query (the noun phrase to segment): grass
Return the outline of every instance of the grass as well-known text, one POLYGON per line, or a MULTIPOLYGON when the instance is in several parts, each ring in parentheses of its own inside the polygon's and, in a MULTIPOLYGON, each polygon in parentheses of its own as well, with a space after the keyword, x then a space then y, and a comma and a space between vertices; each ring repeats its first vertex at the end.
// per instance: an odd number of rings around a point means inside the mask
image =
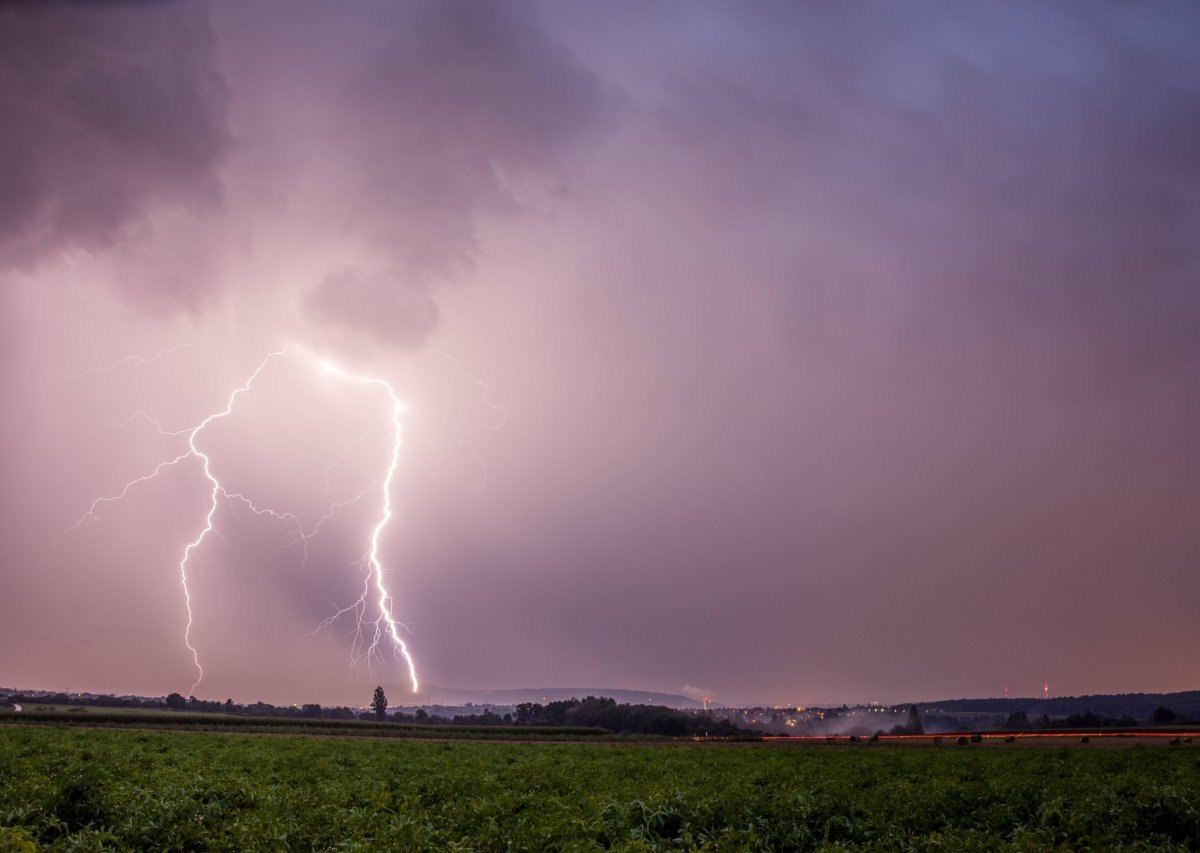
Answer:
POLYGON ((1200 749, 1162 746, 1114 750, 965 748, 644 746, 280 738, 241 735, 0 725, 0 849, 100 850, 345 850, 396 849, 539 850, 627 849, 793 850, 856 847, 885 850, 1196 849, 1200 846, 1200 749))
POLYGON ((76 706, 38 706, 18 714, 0 711, 0 723, 41 724, 123 728, 141 728, 201 731, 235 731, 251 733, 306 734, 333 736, 454 739, 552 739, 610 738, 615 736, 603 729, 591 727, 524 726, 518 727, 408 724, 363 720, 237 715, 212 712, 185 712, 149 709, 116 709, 76 706))

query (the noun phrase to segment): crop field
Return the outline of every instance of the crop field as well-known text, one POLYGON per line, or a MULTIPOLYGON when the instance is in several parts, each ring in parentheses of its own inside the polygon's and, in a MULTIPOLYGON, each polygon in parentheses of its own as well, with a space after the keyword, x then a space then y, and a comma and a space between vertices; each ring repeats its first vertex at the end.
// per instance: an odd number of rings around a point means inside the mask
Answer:
POLYGON ((524 726, 517 730, 494 726, 438 725, 410 725, 385 722, 294 717, 256 716, 136 709, 87 708, 76 706, 54 707, 41 706, 17 716, 0 710, 0 724, 18 719, 23 724, 62 724, 70 726, 208 731, 225 731, 266 734, 304 734, 330 736, 447 739, 512 739, 516 736, 523 740, 546 739, 552 740, 615 737, 605 730, 591 727, 539 726, 524 726))
POLYGON ((888 850, 1195 849, 1200 847, 1200 748, 1159 745, 1113 749, 1012 748, 999 745, 896 747, 881 745, 810 746, 617 745, 602 743, 507 743, 293 737, 177 731, 131 731, 55 726, 0 725, 0 850, 321 850, 414 849, 519 850, 656 849, 785 850, 859 848, 888 850))

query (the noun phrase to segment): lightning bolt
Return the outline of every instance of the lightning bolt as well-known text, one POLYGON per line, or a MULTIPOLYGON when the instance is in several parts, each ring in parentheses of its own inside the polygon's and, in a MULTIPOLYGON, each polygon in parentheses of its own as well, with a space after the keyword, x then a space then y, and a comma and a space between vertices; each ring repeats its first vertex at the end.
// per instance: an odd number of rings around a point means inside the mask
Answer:
POLYGON ((324 485, 323 492, 327 493, 331 491, 330 480, 330 474, 332 470, 342 464, 353 450, 371 436, 383 431, 381 428, 375 428, 364 433, 345 447, 343 452, 338 459, 323 468, 324 485))
MULTIPOLYGON (((380 617, 376 620, 374 637, 365 654, 368 660, 376 653, 385 634, 391 641, 393 649, 406 664, 413 692, 418 692, 419 684, 413 659, 398 629, 403 626, 394 617, 391 610, 392 598, 385 585, 384 570, 379 553, 381 536, 392 518, 391 487, 399 464, 403 433, 402 418, 405 408, 390 383, 382 379, 359 376, 348 372, 328 361, 321 361, 322 370, 339 378, 365 385, 382 387, 392 402, 392 438, 389 458, 382 489, 382 508, 376 523, 371 532, 370 547, 365 560, 376 591, 380 617)), ((365 588, 360 603, 364 603, 369 590, 365 588)))
POLYGON ((258 509, 248 499, 241 495, 234 496, 246 502, 254 512, 261 515, 266 514, 284 521, 294 528, 294 538, 276 549, 275 554, 300 545, 302 553, 301 568, 306 567, 308 562, 308 545, 321 529, 334 515, 338 509, 355 504, 364 498, 371 490, 379 485, 383 478, 379 478, 350 498, 332 503, 326 512, 309 530, 305 531, 301 520, 292 513, 279 514, 267 509, 258 509))
POLYGON ((479 424, 465 431, 459 438, 459 443, 467 448, 482 472, 482 479, 476 491, 481 492, 485 490, 490 478, 490 470, 474 442, 474 436, 483 431, 498 431, 507 423, 509 416, 506 408, 490 399, 490 387, 486 382, 469 372, 457 358, 441 350, 435 348, 432 350, 447 360, 468 380, 481 389, 481 399, 484 405, 500 416, 498 420, 490 424, 479 424))
POLYGON ((207 417, 188 433, 189 453, 202 459, 204 475, 211 484, 210 501, 203 528, 185 547, 179 566, 180 581, 184 595, 187 619, 184 635, 185 644, 191 653, 198 675, 188 693, 192 694, 203 679, 204 673, 197 650, 191 643, 191 634, 194 618, 187 574, 187 565, 193 552, 198 549, 206 537, 213 529, 213 520, 217 510, 219 499, 224 490, 217 478, 212 474, 210 457, 197 447, 196 440, 201 431, 214 421, 229 416, 238 396, 247 391, 272 359, 283 355, 284 351, 280 350, 267 355, 243 385, 233 391, 228 398, 224 409, 207 417))
MULTIPOLYGON (((227 500, 236 514, 236 504, 244 504, 257 516, 268 516, 294 528, 296 537, 278 551, 302 543, 304 556, 302 565, 307 562, 309 542, 338 509, 363 499, 380 479, 351 498, 331 504, 327 512, 307 531, 298 516, 258 506, 246 495, 228 490, 213 473, 212 460, 198 442, 203 432, 210 424, 231 414, 239 396, 249 391, 270 362, 288 352, 286 348, 267 354, 241 386, 231 391, 223 407, 190 428, 169 431, 142 409, 121 423, 107 423, 103 428, 122 428, 140 419, 149 423, 161 436, 187 436, 187 451, 159 463, 153 470, 128 481, 118 493, 95 499, 80 519, 67 531, 76 530, 88 520, 98 520, 101 507, 124 498, 137 486, 155 479, 159 474, 190 458, 199 458, 205 478, 210 485, 208 506, 201 529, 185 545, 177 568, 187 616, 183 640, 192 657, 197 676, 189 691, 194 694, 205 675, 198 650, 191 641, 194 616, 188 571, 193 556, 210 535, 218 535, 214 524, 221 499, 227 500)), ((326 361, 318 362, 324 371, 344 380, 384 388, 391 402, 391 444, 386 471, 382 477, 382 509, 371 531, 369 549, 359 562, 366 570, 363 593, 351 606, 343 608, 318 626, 318 631, 349 611, 357 614, 356 634, 351 648, 352 662, 365 658, 369 664, 385 641, 389 641, 397 658, 405 663, 414 693, 419 689, 414 660, 398 629, 405 627, 392 614, 392 597, 386 586, 380 546, 384 531, 393 516, 391 489, 400 458, 402 443, 402 415, 405 409, 393 387, 386 380, 353 375, 326 361), (373 586, 380 617, 366 622, 374 626, 373 637, 368 647, 361 632, 373 586)), ((195 343, 163 350, 151 360, 132 355, 105 368, 84 372, 78 377, 109 370, 133 360, 148 363, 169 352, 195 343)), ((336 461, 325 469, 327 491, 329 470, 345 459, 353 444, 336 461)), ((360 436, 356 444, 377 429, 360 436)))
POLYGON ((163 471, 190 457, 193 453, 189 452, 161 462, 148 474, 142 475, 127 482, 120 492, 113 495, 96 498, 85 513, 79 518, 75 524, 62 533, 73 532, 83 525, 87 520, 99 520, 97 512, 102 505, 121 500, 136 486, 154 479, 163 471))
POLYGON ((95 368, 72 374, 59 374, 60 378, 71 379, 78 379, 114 370, 126 364, 135 362, 145 365, 152 365, 167 354, 208 342, 208 338, 201 338, 190 342, 180 344, 160 350, 150 357, 141 356, 136 354, 125 356, 113 363, 103 367, 95 368))
POLYGON ((95 432, 99 433, 111 429, 123 429, 138 420, 145 420, 159 435, 167 437, 174 437, 186 434, 192 431, 192 427, 176 430, 167 430, 156 420, 143 410, 139 410, 121 422, 106 422, 95 432))

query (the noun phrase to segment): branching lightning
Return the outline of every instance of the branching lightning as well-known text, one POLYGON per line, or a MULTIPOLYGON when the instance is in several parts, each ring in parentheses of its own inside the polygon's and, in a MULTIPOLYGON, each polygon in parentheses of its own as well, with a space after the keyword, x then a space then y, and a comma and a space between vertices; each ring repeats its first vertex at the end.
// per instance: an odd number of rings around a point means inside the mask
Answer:
POLYGON ((89 508, 67 532, 76 530, 84 523, 89 520, 98 520, 97 510, 103 505, 121 500, 136 486, 152 480, 165 470, 190 457, 193 453, 189 452, 159 463, 152 472, 128 481, 124 486, 121 491, 113 495, 96 498, 92 503, 89 508))
POLYGON ((165 355, 184 349, 190 348, 206 342, 208 338, 201 338, 190 342, 162 349, 149 357, 137 355, 127 355, 113 363, 103 367, 95 368, 72 374, 60 374, 60 378, 73 379, 78 379, 114 370, 126 364, 135 362, 145 365, 152 365, 165 355))
POLYGON ((143 410, 139 410, 123 421, 117 422, 105 422, 97 432, 103 432, 109 429, 123 429, 139 419, 147 422, 160 435, 167 437, 174 437, 190 433, 193 428, 187 428, 171 431, 166 429, 156 420, 143 410))
POLYGON ((213 520, 217 510, 219 499, 224 490, 217 478, 212 474, 210 457, 199 449, 196 444, 197 435, 213 421, 227 416, 231 413, 237 397, 247 391, 269 362, 274 358, 282 355, 284 351, 277 351, 267 355, 243 385, 233 391, 228 398, 224 409, 207 417, 188 433, 188 443, 190 453, 202 459, 204 474, 211 484, 210 502, 203 529, 185 547, 179 566, 180 580, 184 595, 187 614, 187 623, 184 634, 185 644, 191 653, 198 675, 189 692, 193 693, 204 677, 204 672, 197 649, 191 644, 191 632, 194 618, 187 576, 187 565, 193 552, 199 547, 213 527, 213 520))
MULTIPOLYGON (((209 415, 193 427, 169 431, 142 409, 120 423, 106 423, 103 428, 122 428, 140 419, 146 421, 163 437, 187 436, 187 451, 159 463, 152 471, 132 479, 113 495, 97 498, 70 530, 76 530, 88 520, 98 520, 101 507, 124 498, 137 486, 155 479, 159 474, 192 457, 200 460, 203 473, 210 486, 208 504, 201 529, 184 545, 178 568, 187 617, 183 640, 192 657, 197 676, 189 691, 193 693, 205 676, 198 649, 191 643, 194 617, 188 571, 192 558, 210 535, 216 535, 216 516, 222 498, 233 508, 242 503, 258 516, 269 516, 294 529, 294 538, 277 551, 301 545, 303 552, 302 566, 307 562, 309 542, 339 509, 361 500, 382 481, 382 507, 370 534, 368 549, 359 562, 365 570, 363 594, 350 606, 342 608, 319 625, 317 631, 329 626, 341 616, 352 611, 357 615, 356 631, 351 650, 353 663, 374 660, 384 643, 390 643, 396 658, 405 664, 414 693, 419 689, 415 663, 398 629, 407 629, 392 613, 392 597, 387 588, 380 547, 385 529, 393 517, 391 491, 402 448, 402 415, 405 409, 391 384, 385 380, 354 375, 326 361, 318 362, 323 371, 346 381, 384 388, 391 402, 391 442, 386 470, 375 482, 349 499, 333 502, 323 516, 307 530, 298 516, 258 506, 247 495, 228 490, 214 473, 210 456, 202 449, 198 439, 210 424, 231 414, 239 396, 248 391, 273 359, 284 356, 286 349, 268 353, 242 385, 231 392, 222 409, 209 415), (365 618, 373 594, 380 615, 372 621, 365 618), (374 626, 369 645, 363 638, 363 624, 374 626)), ((107 367, 70 376, 76 378, 113 369, 132 360, 150 364, 164 354, 199 342, 165 349, 149 359, 131 355, 107 367)), ((329 471, 344 460, 354 445, 378 430, 370 430, 345 449, 341 457, 325 469, 327 492, 329 471)))
POLYGON ((309 530, 305 531, 303 524, 299 518, 291 513, 278 514, 270 510, 257 508, 242 495, 234 495, 247 503, 254 512, 260 515, 267 514, 282 520, 294 528, 294 538, 276 549, 276 554, 300 545, 302 553, 301 567, 307 566, 309 556, 308 547, 312 539, 334 515, 338 509, 352 505, 363 499, 371 491, 380 484, 382 479, 378 479, 349 499, 332 502, 327 511, 309 530))
POLYGON ((323 493, 329 493, 331 489, 330 482, 330 474, 333 469, 343 463, 349 455, 352 450, 371 436, 384 431, 380 428, 375 428, 365 432, 356 439, 346 446, 341 455, 335 461, 324 467, 323 471, 324 483, 323 493))
MULTIPOLYGON (((402 417, 405 407, 390 384, 383 379, 363 377, 348 373, 330 362, 321 361, 322 368, 329 374, 361 384, 383 387, 392 402, 392 439, 389 462, 382 487, 383 500, 380 514, 371 534, 369 551, 366 559, 378 598, 380 617, 376 620, 373 640, 365 653, 368 660, 376 653, 385 634, 391 641, 393 648, 406 663, 413 693, 418 692, 419 686, 413 659, 398 629, 403 626, 393 616, 391 610, 392 600, 384 582, 384 571, 379 554, 380 539, 393 514, 391 499, 391 488, 399 463, 402 444, 402 417)), ((360 601, 365 602, 366 589, 360 601)))
POLYGON ((446 359, 468 380, 481 389, 481 400, 486 406, 498 415, 498 420, 489 424, 481 424, 471 427, 459 437, 459 443, 467 448, 483 473, 477 491, 481 492, 486 488, 490 478, 489 468, 474 442, 474 436, 483 431, 498 431, 508 422, 508 411, 490 398, 490 387, 486 382, 469 372, 456 357, 435 348, 434 351, 446 359))

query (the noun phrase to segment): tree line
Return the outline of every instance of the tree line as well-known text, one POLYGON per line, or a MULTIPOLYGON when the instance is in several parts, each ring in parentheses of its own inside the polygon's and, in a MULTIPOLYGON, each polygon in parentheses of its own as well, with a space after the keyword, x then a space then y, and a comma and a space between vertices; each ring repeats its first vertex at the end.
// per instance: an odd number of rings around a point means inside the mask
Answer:
POLYGON ((613 698, 589 696, 581 700, 576 698, 543 704, 523 703, 516 705, 515 715, 506 713, 502 716, 490 711, 477 714, 442 717, 419 708, 412 714, 399 711, 387 715, 387 699, 382 687, 376 686, 370 706, 376 719, 405 723, 460 726, 494 726, 599 728, 616 733, 659 735, 676 737, 752 735, 757 733, 739 727, 727 719, 718 719, 708 713, 687 713, 663 706, 617 703, 613 698))
POLYGON ((726 719, 719 719, 706 712, 686 712, 659 705, 619 704, 612 698, 589 696, 581 700, 577 699, 551 702, 545 705, 534 703, 522 703, 516 706, 515 725, 569 726, 594 726, 618 733, 663 735, 676 737, 697 736, 729 736, 755 734, 726 719))

